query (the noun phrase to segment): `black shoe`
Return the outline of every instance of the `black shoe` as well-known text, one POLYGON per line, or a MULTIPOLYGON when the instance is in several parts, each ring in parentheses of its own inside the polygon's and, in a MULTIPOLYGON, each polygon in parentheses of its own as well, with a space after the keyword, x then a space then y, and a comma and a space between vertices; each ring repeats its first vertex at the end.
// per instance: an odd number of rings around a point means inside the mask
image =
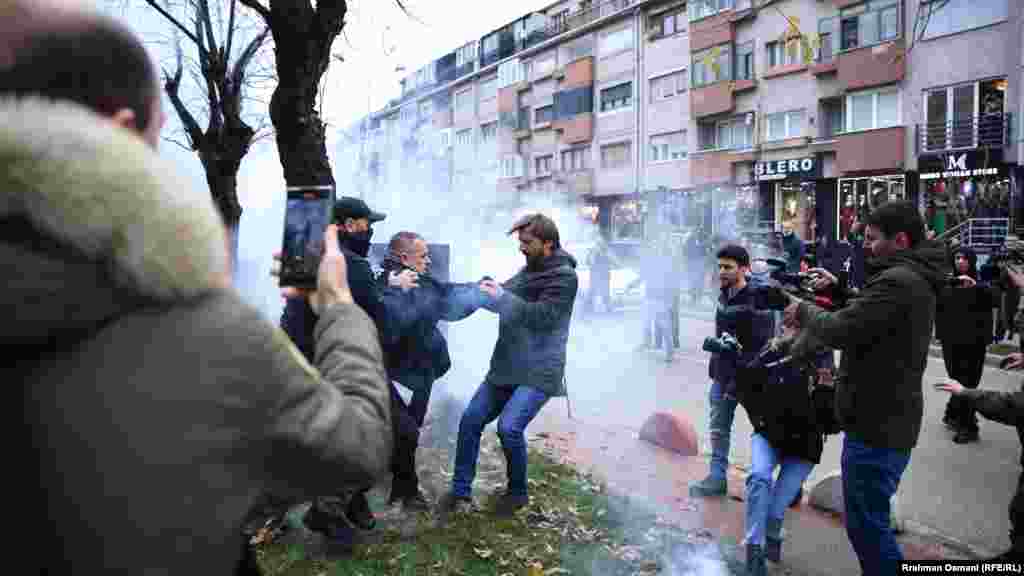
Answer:
POLYGON ((408 511, 420 511, 425 512, 430 510, 430 502, 422 492, 418 490, 410 495, 396 494, 392 494, 389 499, 389 504, 393 504, 400 503, 403 508, 408 511))
POLYGON ((975 429, 959 429, 953 438, 953 442, 959 444, 964 444, 976 442, 979 440, 979 432, 975 429))
POLYGON ((368 531, 373 529, 376 525, 376 520, 369 506, 365 493, 359 492, 352 496, 346 509, 346 516, 354 525, 362 530, 368 531))
POLYGON ((504 493, 499 499, 496 505, 495 511, 498 516, 512 516, 519 510, 528 505, 530 498, 526 495, 513 495, 509 493, 504 493))

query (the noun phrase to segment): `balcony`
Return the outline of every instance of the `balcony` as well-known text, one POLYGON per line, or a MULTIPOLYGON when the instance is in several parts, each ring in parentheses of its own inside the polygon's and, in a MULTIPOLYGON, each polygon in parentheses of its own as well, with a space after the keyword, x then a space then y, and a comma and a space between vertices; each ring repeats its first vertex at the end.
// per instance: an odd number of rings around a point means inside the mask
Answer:
POLYGON ((565 17, 550 21, 547 26, 531 33, 523 42, 523 48, 530 47, 548 39, 591 23, 597 20, 624 10, 633 5, 636 0, 609 0, 568 13, 565 17))
POLYGON ((567 193, 571 197, 580 197, 592 194, 594 181, 593 171, 589 169, 555 173, 554 181, 564 185, 567 193))
POLYGON ((716 150, 712 151, 703 151, 690 154, 690 171, 693 184, 697 186, 707 184, 727 182, 731 180, 733 171, 733 156, 730 151, 716 150))
POLYGON ((938 153, 950 151, 983 148, 1006 148, 1010 143, 1011 113, 969 117, 940 123, 919 124, 915 126, 916 150, 918 154, 938 153))
POLYGON ((844 91, 852 91, 899 82, 904 79, 906 71, 906 60, 903 40, 888 42, 850 50, 838 54, 837 61, 838 78, 844 91))
POLYGON ((690 96, 691 115, 696 118, 706 117, 730 111, 734 108, 734 92, 733 83, 729 81, 721 81, 716 83, 691 89, 690 96))
POLYGON ((863 172, 903 172, 905 165, 905 128, 901 126, 839 134, 837 141, 837 168, 840 173, 863 172))

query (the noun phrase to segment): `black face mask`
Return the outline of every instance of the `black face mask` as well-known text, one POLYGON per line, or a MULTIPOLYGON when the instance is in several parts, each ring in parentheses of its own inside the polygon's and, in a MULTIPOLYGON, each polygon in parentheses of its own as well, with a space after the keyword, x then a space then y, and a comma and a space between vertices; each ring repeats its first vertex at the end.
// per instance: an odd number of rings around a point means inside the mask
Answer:
POLYGON ((354 253, 362 257, 367 257, 369 250, 374 229, 370 228, 365 231, 347 234, 343 238, 342 242, 354 253))

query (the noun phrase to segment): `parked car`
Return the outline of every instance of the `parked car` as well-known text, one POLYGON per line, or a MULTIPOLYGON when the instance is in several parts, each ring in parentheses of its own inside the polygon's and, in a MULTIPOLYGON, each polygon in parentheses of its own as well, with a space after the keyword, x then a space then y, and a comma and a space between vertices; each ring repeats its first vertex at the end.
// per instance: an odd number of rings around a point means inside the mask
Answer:
MULTIPOLYGON (((618 241, 609 243, 609 251, 612 257, 612 264, 610 272, 610 300, 608 304, 608 311, 642 305, 645 297, 644 286, 639 273, 639 262, 640 242, 618 241)), ((566 244, 565 249, 577 259, 577 272, 579 283, 576 304, 578 313, 590 305, 591 281, 591 269, 595 246, 594 242, 566 244)))

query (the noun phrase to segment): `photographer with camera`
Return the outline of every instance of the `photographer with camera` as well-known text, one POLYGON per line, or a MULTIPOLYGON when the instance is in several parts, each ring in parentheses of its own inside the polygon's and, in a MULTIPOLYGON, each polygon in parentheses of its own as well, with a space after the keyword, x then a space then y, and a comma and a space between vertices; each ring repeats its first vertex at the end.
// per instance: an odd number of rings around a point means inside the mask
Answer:
POLYGON ((923 413, 922 381, 932 336, 936 301, 946 282, 946 251, 940 243, 924 240, 924 223, 914 204, 906 202, 887 202, 872 211, 865 222, 865 247, 872 256, 866 261, 867 283, 845 307, 831 312, 796 298, 785 310, 786 322, 800 328, 791 350, 795 358, 810 358, 822 345, 843 351, 836 387, 836 418, 845 434, 841 466, 847 533, 865 574, 884 576, 897 573, 902 554, 890 527, 890 499, 896 491, 919 435, 923 413))
MULTIPOLYGON (((977 389, 981 378, 988 345, 991 341, 992 327, 993 292, 990 286, 979 280, 975 252, 967 247, 959 247, 953 254, 953 272, 947 278, 947 284, 939 298, 936 311, 936 331, 941 343, 946 371, 950 378, 960 382, 969 389, 977 389)), ((952 396, 946 406, 943 423, 955 432, 953 442, 963 444, 977 441, 979 436, 977 419, 969 403, 959 396, 952 396)))
POLYGON ((751 440, 751 467, 746 483, 746 531, 747 573, 752 576, 766 575, 765 561, 781 562, 782 530, 785 511, 800 495, 802 485, 822 456, 826 435, 838 432, 833 413, 834 397, 832 373, 829 368, 832 352, 824 349, 812 362, 796 360, 786 354, 794 331, 788 327, 781 338, 772 340, 750 364, 740 367, 736 380, 736 394, 739 402, 746 410, 754 430, 751 440))
POLYGON ((715 333, 718 338, 708 338, 703 349, 712 353, 709 372, 712 382, 709 392, 709 433, 712 452, 709 474, 702 480, 690 485, 689 494, 695 497, 724 496, 727 492, 726 477, 733 419, 737 402, 734 392, 737 367, 749 363, 773 335, 772 312, 757 309, 758 289, 749 284, 747 278, 750 271, 750 256, 746 249, 737 245, 726 245, 717 252, 719 278, 721 289, 715 316, 715 333))

